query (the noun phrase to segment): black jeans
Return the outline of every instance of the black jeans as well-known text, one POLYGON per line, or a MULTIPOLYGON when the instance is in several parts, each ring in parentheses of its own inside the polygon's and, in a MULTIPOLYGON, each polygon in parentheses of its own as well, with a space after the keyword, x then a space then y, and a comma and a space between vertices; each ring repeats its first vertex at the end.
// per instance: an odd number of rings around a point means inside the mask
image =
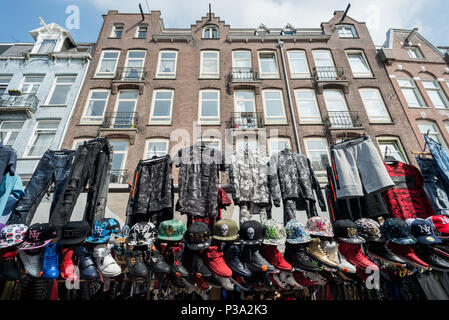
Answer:
POLYGON ((18 202, 8 220, 8 224, 23 224, 30 225, 36 211, 43 197, 49 190, 53 182, 55 186, 50 213, 50 217, 54 216, 56 204, 61 195, 66 181, 71 169, 75 151, 64 150, 58 151, 47 150, 40 160, 31 179, 26 187, 24 196, 18 202))

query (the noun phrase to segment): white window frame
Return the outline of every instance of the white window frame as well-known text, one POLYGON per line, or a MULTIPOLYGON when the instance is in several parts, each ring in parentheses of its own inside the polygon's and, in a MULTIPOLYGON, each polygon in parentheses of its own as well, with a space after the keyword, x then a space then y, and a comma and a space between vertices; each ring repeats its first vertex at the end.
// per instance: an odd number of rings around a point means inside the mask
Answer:
POLYGON ((102 51, 97 67, 95 74, 95 78, 114 78, 116 73, 117 68, 121 53, 121 51, 119 50, 102 50, 102 51), (99 75, 100 69, 104 58, 104 54, 107 53, 109 53, 112 52, 118 53, 116 60, 115 66, 113 72, 108 72, 110 73, 106 74, 103 71, 103 75, 99 75))
POLYGON ((113 24, 110 35, 110 38, 119 39, 121 39, 123 35, 124 29, 124 24, 122 23, 117 23, 113 24), (120 37, 117 37, 116 35, 116 31, 117 27, 121 27, 122 29, 120 37))
MULTIPOLYGON (((110 142, 115 142, 113 141, 122 142, 127 142, 127 146, 125 151, 117 151, 113 150, 112 153, 112 158, 115 152, 116 153, 120 153, 125 155, 123 159, 122 165, 120 169, 116 169, 121 171, 125 170, 126 166, 126 164, 129 148, 129 141, 127 140, 115 139, 111 139, 110 142)), ((116 185, 121 183, 112 183, 109 181, 108 180, 108 184, 111 184, 116 185)), ((115 171, 111 166, 111 174, 115 171)), ((112 159, 110 160, 112 161, 112 159)), ((112 162, 110 163, 112 164, 112 162)))
POLYGON ((431 101, 435 109, 447 109, 449 108, 449 104, 448 100, 443 91, 438 81, 434 80, 422 80, 422 83, 427 95, 431 101), (429 91, 431 91, 436 92, 439 96, 441 100, 444 105, 443 107, 439 106, 436 106, 434 101, 429 93, 429 91), (424 83, 433 83, 436 87, 431 88, 427 88, 424 83))
POLYGON ((159 53, 158 61, 156 71, 156 78, 176 78, 177 69, 177 65, 178 51, 176 50, 160 50, 159 53), (161 62, 163 53, 175 53, 175 59, 174 57, 175 62, 174 67, 174 72, 170 73, 171 72, 161 72, 160 69, 161 62))
POLYGON ((196 141, 198 142, 202 142, 208 147, 213 148, 208 145, 208 143, 213 143, 218 142, 218 146, 217 150, 221 151, 221 139, 215 138, 200 138, 196 141))
POLYGON ((51 89, 46 101, 45 105, 52 106, 64 106, 68 105, 68 102, 70 97, 70 93, 77 80, 78 76, 77 74, 72 74, 74 75, 56 75, 54 80, 53 83, 52 89, 51 89), (69 85, 71 86, 68 92, 67 93, 66 100, 64 104, 50 104, 50 102, 52 98, 57 85, 69 85), (70 78, 75 78, 73 82, 63 82, 57 83, 58 78, 70 78))
POLYGON ((332 51, 329 49, 314 49, 316 50, 312 50, 312 55, 314 60, 315 66, 316 67, 323 67, 318 65, 317 61, 329 61, 333 64, 330 66, 325 66, 328 67, 334 67, 335 69, 335 63, 333 58, 332 51), (315 53, 319 53, 320 52, 325 52, 329 53, 329 59, 323 59, 321 58, 317 59, 315 55, 315 53))
POLYGON ((361 50, 345 50, 346 56, 352 72, 354 78, 372 78, 373 74, 370 66, 363 51, 361 50), (366 64, 368 71, 363 73, 355 73, 349 57, 350 54, 355 55, 360 55, 362 58, 364 63, 366 64))
POLYGON ((145 142, 144 159, 150 159, 155 155, 153 151, 154 150, 150 150, 149 145, 151 142, 155 142, 157 143, 162 142, 166 143, 165 152, 166 153, 158 155, 158 151, 156 151, 156 156, 161 157, 159 156, 168 155, 169 149, 170 139, 158 138, 149 138, 148 140, 147 138, 145 142))
POLYGON ((266 90, 262 90, 262 96, 264 111, 264 115, 265 123, 268 124, 287 124, 287 119, 285 109, 284 99, 282 90, 272 89, 268 89, 266 90), (284 119, 282 120, 270 120, 267 115, 267 109, 265 95, 268 92, 276 92, 280 94, 280 99, 282 106, 282 111, 284 119))
MULTIPOLYGON (((138 52, 142 52, 144 53, 144 57, 142 58, 130 58, 137 60, 137 59, 142 60, 142 66, 139 68, 142 68, 142 73, 139 80, 142 80, 143 76, 143 71, 145 64, 147 52, 146 50, 132 50, 132 49, 127 51, 126 59, 125 64, 125 68, 129 68, 128 62, 129 64, 129 59, 130 53, 138 52)), ((126 72, 125 70, 121 76, 121 78, 122 80, 126 79, 126 72)), ((134 78, 129 78, 132 79, 136 79, 134 78)))
POLYGON ((342 39, 351 38, 357 38, 358 36, 354 26, 352 25, 344 24, 340 24, 336 26, 338 36, 342 39), (349 37, 349 33, 345 30, 349 30, 348 29, 351 31, 351 35, 349 37), (343 30, 343 36, 340 32, 340 30, 343 30))
POLYGON ((310 70, 308 63, 307 55, 305 50, 288 50, 287 53, 288 60, 289 64, 290 74, 291 78, 309 78, 311 77, 310 70), (292 60, 303 60, 305 64, 307 71, 307 73, 302 73, 294 72, 293 67, 292 60), (304 54, 304 59, 292 58, 289 53, 300 53, 304 54))
POLYGON ((35 53, 38 54, 44 54, 42 55, 48 54, 54 52, 55 49, 58 43, 58 40, 54 38, 45 38, 40 41, 39 46, 36 50, 35 53), (49 41, 54 42, 54 46, 52 48, 49 52, 45 52, 43 53, 39 52, 45 41, 49 41))
POLYGON ((327 112, 348 112, 349 122, 346 126, 346 124, 332 124, 332 120, 330 120, 331 122, 332 127, 337 128, 350 128, 354 125, 349 113, 350 110, 349 110, 345 95, 343 91, 339 89, 324 89, 323 92, 323 97, 324 99, 327 112), (335 111, 330 111, 329 108, 329 101, 343 101, 345 108, 345 110, 335 111), (330 99, 326 98, 325 92, 329 92, 331 91, 335 91, 340 93, 341 95, 341 99, 333 98, 330 99))
MULTIPOLYGON (((289 150, 290 148, 291 150, 291 139, 289 138, 282 137, 279 137, 275 138, 269 138, 267 139, 268 145, 268 156, 270 157, 272 156, 274 151, 271 144, 272 142, 283 141, 287 142, 289 150)), ((279 152, 283 150, 278 150, 275 152, 279 152)))
POLYGON ((220 110, 220 101, 221 97, 220 94, 220 90, 216 89, 201 89, 203 90, 199 90, 199 97, 198 102, 199 100, 198 109, 198 122, 202 124, 205 124, 218 125, 221 123, 220 110), (217 114, 218 119, 217 121, 216 117, 211 117, 210 116, 211 120, 204 120, 204 118, 209 118, 207 117, 203 117, 202 114, 202 104, 203 100, 202 95, 203 92, 213 92, 217 93, 217 114))
POLYGON ((370 123, 392 123, 391 118, 382 95, 379 89, 377 88, 360 88, 359 91, 360 96, 362 100, 365 110, 369 119, 370 123), (364 98, 362 93, 365 91, 369 91, 376 92, 378 97, 378 101, 380 101, 382 105, 384 114, 380 116, 374 117, 375 116, 370 116, 367 105, 364 98))
POLYGON ((405 49, 406 49, 410 59, 422 59, 424 58, 422 53, 420 49, 417 47, 405 47, 405 49), (416 54, 416 57, 415 57, 410 53, 413 52, 416 54))
MULTIPOLYGON (((8 82, 0 82, 0 87, 4 89, 4 93, 3 94, 7 93, 7 89, 11 80, 13 76, 12 74, 0 74, 0 79, 2 79, 8 82)), ((2 96, 0 93, 0 97, 2 96)))
POLYGON ((318 104, 316 94, 314 89, 310 89, 304 88, 302 89, 298 89, 294 90, 295 98, 299 121, 299 123, 304 124, 321 124, 322 122, 321 113, 318 104), (315 105, 315 109, 318 115, 319 116, 315 118, 311 118, 303 117, 301 116, 300 107, 300 101, 298 98, 297 93, 299 92, 311 92, 313 95, 313 101, 315 105))
MULTIPOLYGON (((3 140, 2 138, 0 141, 2 141, 5 146, 8 145, 12 146, 15 144, 9 145, 11 144, 6 144, 5 141, 9 141, 10 138, 12 133, 16 132, 19 134, 23 127, 25 123, 25 120, 1 120, 0 122, 0 138, 2 137, 1 133, 7 132, 3 140), (19 129, 2 129, 2 125, 5 123, 10 123, 13 122, 18 123, 18 122, 22 123, 22 127, 19 129)), ((14 142, 15 143, 16 139, 14 142)))
POLYGON ((108 89, 91 89, 89 92, 88 98, 86 101, 83 112, 83 115, 81 119, 80 123, 85 124, 100 124, 103 122, 105 113, 109 102, 110 94, 110 90, 108 89), (105 105, 102 116, 95 117, 99 119, 96 121, 90 121, 85 119, 90 118, 95 118, 91 116, 86 115, 90 101, 91 101, 92 93, 94 93, 95 92, 107 92, 108 94, 107 98, 106 99, 105 105))
POLYGON ((74 141, 73 141, 71 150, 75 150, 77 149, 76 145, 79 143, 84 143, 84 141, 88 141, 92 138, 77 138, 79 139, 74 139, 74 141))
POLYGON ((41 158, 45 151, 41 155, 37 156, 33 155, 29 155, 31 149, 34 145, 34 144, 37 139, 39 133, 54 133, 52 144, 47 148, 51 148, 51 146, 54 142, 54 138, 55 138, 60 126, 61 120, 53 120, 47 119, 49 120, 36 120, 36 122, 33 130, 33 134, 28 142, 26 149, 24 153, 24 158, 41 158), (57 128, 49 129, 50 128, 44 129, 38 129, 39 122, 40 123, 57 123, 58 127, 57 128))
MULTIPOLYGON (((320 141, 325 143, 328 160, 328 164, 330 164, 330 155, 329 146, 327 141, 326 138, 322 137, 309 137, 303 139, 305 151, 308 158, 311 159, 311 156, 310 151, 307 144, 307 141, 320 141)), ((324 170, 314 170, 314 173, 318 175, 322 175, 326 174, 326 169, 324 170)), ((315 151, 317 150, 313 150, 311 151, 315 151)), ((312 164, 312 160, 310 160, 311 162, 312 164)))
MULTIPOLYGON (((245 145, 243 144, 248 143, 248 147, 251 143, 256 143, 256 148, 254 149, 248 148, 248 150, 258 150, 260 151, 262 147, 259 143, 259 139, 256 137, 250 136, 252 137, 247 137, 244 135, 237 135, 236 138, 235 146, 234 150, 236 151, 240 150, 238 148, 238 143, 242 143, 244 147, 245 145), (245 138, 247 139, 245 142, 245 138)), ((243 148, 242 150, 244 150, 243 148)))
MULTIPOLYGON (((407 163, 409 163, 406 153, 403 147, 399 138, 395 137, 386 136, 382 136, 376 138, 381 154, 382 159, 384 159, 385 155, 381 147, 382 143, 389 144, 395 144, 398 150, 404 161, 402 162, 407 163)), ((389 150, 390 152, 391 154, 391 150, 389 150)))
MULTIPOLYGON (((119 90, 117 93, 117 97, 115 103, 114 109, 114 113, 117 114, 118 112, 119 103, 122 101, 135 101, 133 113, 136 113, 138 107, 139 95, 139 90, 133 89, 122 89, 124 90, 119 90), (125 99, 120 99, 120 94, 123 92, 135 92, 137 93, 137 97, 134 99, 127 98, 125 99)), ((115 121, 117 121, 117 117, 114 121, 114 123, 111 123, 111 126, 114 127, 115 123, 116 125, 115 121)), ((131 123, 132 125, 133 118, 132 116, 131 119, 131 123)), ((117 124, 120 125, 120 123, 117 124)))
POLYGON ((401 79, 397 79, 398 83, 399 86, 401 90, 401 94, 402 94, 409 108, 427 108, 427 106, 425 102, 422 97, 421 93, 417 87, 414 79, 410 78, 405 78, 401 79), (410 106, 405 94, 403 93, 403 89, 412 89, 417 99, 420 104, 420 106, 410 106), (401 86, 400 81, 408 81, 409 85, 405 86, 406 87, 401 86))
POLYGON ((39 86, 37 91, 36 91, 35 95, 37 95, 42 84, 45 78, 45 75, 41 75, 35 74, 37 75, 29 74, 25 74, 22 79, 21 82, 20 89, 22 92, 23 93, 31 93, 29 92, 24 92, 23 89, 24 85, 32 85, 33 88, 36 84, 37 85, 39 86), (25 83, 25 79, 28 78, 36 78, 41 76, 42 80, 41 82, 29 82, 25 83))
POLYGON ((249 60, 249 65, 251 65, 247 68, 252 68, 252 61, 251 50, 233 50, 232 53, 232 67, 235 68, 239 68, 241 67, 237 67, 235 62, 237 61, 235 60, 249 60), (242 53, 240 52, 248 53, 249 55, 249 59, 247 58, 237 58, 235 57, 235 53, 242 53))
POLYGON ((202 30, 202 38, 205 39, 219 39, 220 35, 219 28, 217 26, 213 25, 206 25, 202 30), (212 30, 214 30, 213 29, 217 31, 217 37, 213 37, 213 32, 211 31, 209 33, 209 37, 205 37, 205 34, 206 30, 212 30))
POLYGON ((279 67, 277 59, 277 55, 276 51, 258 51, 257 56, 258 56, 258 60, 259 74, 259 78, 262 79, 275 79, 280 78, 279 67), (273 56, 277 71, 276 73, 265 74, 262 72, 261 63, 261 55, 265 55, 263 54, 269 54, 273 55, 273 56))
MULTIPOLYGON (((220 52, 216 50, 202 50, 200 54, 200 78, 211 78, 218 79, 220 76, 220 52), (206 53, 216 53, 217 71, 213 73, 204 73, 203 69, 204 55, 206 53)), ((212 60, 209 58, 208 58, 208 59, 212 60)))
POLYGON ((148 34, 148 24, 141 24, 137 26, 135 36, 136 39, 146 39, 148 34), (146 33, 145 37, 139 37, 139 31, 141 27, 142 29, 142 27, 146 28, 146 33))
POLYGON ((447 121, 443 121, 445 128, 448 134, 449 134, 449 120, 445 120, 447 121))
MULTIPOLYGON (((175 90, 163 89, 157 89, 153 91, 152 98, 150 115, 149 124, 152 125, 171 125, 172 119, 173 110, 174 98, 175 90), (157 121, 151 119, 155 117, 153 115, 155 104, 155 99, 157 92, 171 92, 170 115, 168 116, 171 119, 168 121, 157 121)), ((166 118, 165 115, 164 118, 166 118)))
POLYGON ((424 124, 431 125, 434 130, 433 132, 429 132, 429 137, 441 144, 446 151, 449 151, 449 149, 446 141, 437 123, 429 120, 417 120, 417 125, 422 135, 426 134, 428 132, 422 132, 420 127, 419 124, 424 124), (438 137, 436 138, 436 140, 434 136, 438 137))

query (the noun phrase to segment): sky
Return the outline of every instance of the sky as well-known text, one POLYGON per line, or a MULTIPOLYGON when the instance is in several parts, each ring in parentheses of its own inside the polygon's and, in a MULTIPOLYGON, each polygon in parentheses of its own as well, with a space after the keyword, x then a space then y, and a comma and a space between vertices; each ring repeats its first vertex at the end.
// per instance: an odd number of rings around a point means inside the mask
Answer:
POLYGON ((335 10, 345 10, 347 3, 351 4, 348 15, 358 21, 366 22, 375 44, 380 45, 384 44, 386 31, 391 27, 411 29, 417 26, 422 35, 437 46, 449 46, 449 24, 447 20, 447 12, 449 12, 449 1, 445 0, 355 0, 347 1, 323 0, 162 0, 1 0, 0 13, 0 42, 29 42, 33 41, 28 32, 41 26, 38 17, 42 17, 46 24, 54 22, 69 30, 76 42, 96 42, 102 22, 101 14, 106 14, 108 9, 115 9, 124 12, 139 13, 138 5, 140 1, 145 12, 152 10, 160 10, 166 28, 187 28, 208 12, 208 4, 211 3, 213 12, 233 28, 244 27, 256 27, 262 22, 268 27, 283 27, 287 22, 296 27, 319 27, 321 22, 330 20, 335 10))

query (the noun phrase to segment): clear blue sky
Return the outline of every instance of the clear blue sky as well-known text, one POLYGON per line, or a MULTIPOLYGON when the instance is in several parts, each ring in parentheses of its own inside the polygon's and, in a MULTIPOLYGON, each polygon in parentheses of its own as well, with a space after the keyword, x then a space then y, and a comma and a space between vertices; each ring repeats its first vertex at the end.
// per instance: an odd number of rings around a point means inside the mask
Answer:
MULTIPOLYGON (((40 15, 47 23, 56 22, 65 28, 67 15, 65 12, 68 5, 77 5, 80 10, 80 30, 70 30, 76 41, 81 42, 95 42, 102 23, 101 14, 106 13, 108 9, 118 9, 122 12, 138 12, 138 3, 141 2, 145 10, 148 3, 151 10, 161 10, 164 21, 166 27, 188 27, 207 12, 209 2, 211 2, 213 11, 222 19, 233 27, 255 27, 262 22, 269 27, 282 27, 288 22, 297 27, 319 27, 320 22, 329 20, 334 10, 344 10, 347 2, 331 0, 321 0, 315 1, 303 0, 181 0, 2 0, 0 8, 0 42, 28 42, 33 40, 27 32, 40 26, 38 18, 40 15)), ((436 45, 449 45, 449 23, 447 18, 449 10, 449 0, 352 0, 349 15, 358 21, 366 21, 374 40, 376 44, 382 44, 385 38, 385 33, 389 27, 402 28, 408 28, 419 27, 419 32, 436 45)))

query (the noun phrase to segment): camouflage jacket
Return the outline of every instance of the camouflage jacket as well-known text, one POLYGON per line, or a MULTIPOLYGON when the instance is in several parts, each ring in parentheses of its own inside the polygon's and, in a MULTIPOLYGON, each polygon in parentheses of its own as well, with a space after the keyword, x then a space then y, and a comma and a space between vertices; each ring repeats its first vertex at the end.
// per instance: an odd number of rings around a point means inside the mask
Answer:
POLYGON ((229 173, 230 183, 232 187, 232 194, 234 203, 238 204, 240 202, 262 203, 266 204, 269 203, 269 194, 268 183, 267 166, 269 158, 258 153, 258 151, 246 150, 238 151, 232 156, 231 164, 229 167, 229 173))
POLYGON ((178 179, 179 196, 177 207, 181 213, 186 214, 205 217, 218 215, 217 204, 219 181, 219 171, 224 169, 224 162, 222 153, 215 149, 207 147, 199 142, 189 147, 179 150, 173 161, 176 167, 180 167, 178 179))
POLYGON ((326 206, 320 186, 311 166, 310 160, 305 156, 288 149, 285 149, 271 156, 269 164, 269 183, 274 204, 279 205, 281 199, 284 200, 290 199, 297 200, 303 200, 315 202, 313 191, 315 191, 319 205, 322 211, 326 211, 326 206))

